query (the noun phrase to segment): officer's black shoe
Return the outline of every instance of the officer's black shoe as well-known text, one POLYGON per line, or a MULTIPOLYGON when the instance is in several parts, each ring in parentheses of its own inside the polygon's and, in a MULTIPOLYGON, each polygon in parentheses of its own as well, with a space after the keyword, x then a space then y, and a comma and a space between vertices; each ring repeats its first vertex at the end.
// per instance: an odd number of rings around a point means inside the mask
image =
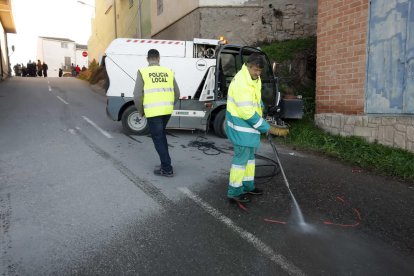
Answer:
POLYGON ((261 195, 263 194, 263 190, 258 188, 255 188, 251 191, 245 191, 246 194, 257 195, 261 195))
POLYGON ((250 199, 248 195, 246 194, 240 194, 242 195, 232 197, 228 197, 229 200, 234 202, 245 203, 250 202, 250 199))
POLYGON ((173 177, 174 175, 173 171, 167 172, 160 168, 161 169, 155 169, 154 172, 155 175, 163 176, 168 177, 173 177))

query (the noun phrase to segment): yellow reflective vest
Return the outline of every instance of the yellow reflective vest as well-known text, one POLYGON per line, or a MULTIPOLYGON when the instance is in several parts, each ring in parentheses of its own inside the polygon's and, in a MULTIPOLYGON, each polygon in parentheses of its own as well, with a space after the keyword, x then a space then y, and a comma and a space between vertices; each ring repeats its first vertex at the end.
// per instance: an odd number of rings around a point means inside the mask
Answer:
POLYGON ((168 115, 172 114, 173 110, 174 102, 174 75, 173 71, 166 67, 160 66, 148 66, 150 67, 143 68, 139 70, 141 74, 144 84, 144 97, 143 102, 144 112, 146 117, 152 117, 164 115, 168 115))
POLYGON ((244 64, 240 71, 234 77, 230 85, 227 97, 226 126, 227 135, 234 145, 259 148, 260 142, 260 133, 264 133, 268 131, 270 127, 266 120, 262 118, 261 82, 260 78, 256 80, 252 80, 247 68, 244 64))

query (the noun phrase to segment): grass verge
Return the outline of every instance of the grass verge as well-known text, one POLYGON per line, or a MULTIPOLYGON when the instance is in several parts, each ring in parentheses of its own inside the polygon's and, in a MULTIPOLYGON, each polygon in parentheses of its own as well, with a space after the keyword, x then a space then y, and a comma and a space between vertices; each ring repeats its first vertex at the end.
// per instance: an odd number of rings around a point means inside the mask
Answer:
POLYGON ((290 126, 290 134, 285 138, 277 138, 278 142, 283 142, 301 149, 311 150, 325 154, 329 156, 337 158, 349 164, 385 175, 395 177, 412 182, 414 182, 414 154, 401 149, 393 148, 375 143, 370 143, 358 137, 344 137, 337 135, 333 135, 323 131, 315 126, 313 121, 309 119, 304 119, 299 121, 289 122, 290 126))

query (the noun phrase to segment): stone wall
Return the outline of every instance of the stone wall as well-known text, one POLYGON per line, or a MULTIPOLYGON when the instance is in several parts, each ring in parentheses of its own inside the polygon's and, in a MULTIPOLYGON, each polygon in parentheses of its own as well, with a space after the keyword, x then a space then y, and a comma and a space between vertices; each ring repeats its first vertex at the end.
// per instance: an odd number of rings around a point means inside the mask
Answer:
POLYGON ((400 148, 414 153, 414 116, 404 116, 362 115, 326 114, 315 114, 315 121, 316 125, 332 134, 337 134, 343 136, 355 136, 363 138, 370 142, 377 142, 384 145, 400 148))
POLYGON ((259 4, 253 4, 238 6, 214 6, 214 5, 198 8, 180 19, 168 27, 153 35, 152 38, 167 39, 178 39, 182 40, 193 39, 188 36, 190 36, 213 39, 223 36, 232 43, 237 44, 251 45, 261 41, 270 41, 292 39, 311 36, 316 34, 317 14, 317 0, 264 0, 259 4))
POLYGON ((230 43, 235 44, 251 45, 265 38, 265 35, 262 30, 263 26, 261 22, 262 8, 258 7, 249 7, 241 8, 227 7, 217 8, 199 8, 201 14, 200 21, 200 33, 202 38, 218 39, 220 36, 224 36, 230 43))
POLYGON ((159 33, 152 36, 152 38, 159 39, 182 40, 191 41, 195 38, 206 38, 201 36, 200 31, 200 9, 197 9, 184 17, 159 33))
POLYGON ((313 0, 304 1, 302 0, 281 0, 277 1, 271 0, 264 0, 263 3, 261 22, 263 26, 263 30, 264 36, 262 40, 273 41, 277 41, 312 36, 316 35, 317 13, 317 1, 313 0))

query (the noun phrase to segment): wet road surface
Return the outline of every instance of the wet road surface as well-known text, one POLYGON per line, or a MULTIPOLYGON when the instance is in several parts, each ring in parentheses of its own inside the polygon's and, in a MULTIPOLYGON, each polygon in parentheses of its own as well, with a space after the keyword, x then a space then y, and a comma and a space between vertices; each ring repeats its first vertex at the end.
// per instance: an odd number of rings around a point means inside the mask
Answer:
POLYGON ((122 133, 120 123, 111 121, 105 115, 105 97, 92 91, 86 83, 72 78, 12 78, 0 84, 0 270, 3 275, 155 275, 168 274, 191 275, 414 275, 414 192, 413 185, 348 166, 329 158, 276 145, 291 189, 302 211, 307 227, 298 225, 290 194, 276 166, 266 158, 274 159, 271 146, 264 140, 258 154, 265 157, 257 160, 258 187, 265 189, 265 195, 254 197, 251 203, 241 206, 227 202, 225 197, 232 154, 231 145, 227 140, 199 132, 171 130, 168 139, 176 177, 170 179, 154 176, 152 171, 158 161, 149 136, 128 136, 122 133), (197 149, 195 142, 211 142, 221 151, 197 149))

